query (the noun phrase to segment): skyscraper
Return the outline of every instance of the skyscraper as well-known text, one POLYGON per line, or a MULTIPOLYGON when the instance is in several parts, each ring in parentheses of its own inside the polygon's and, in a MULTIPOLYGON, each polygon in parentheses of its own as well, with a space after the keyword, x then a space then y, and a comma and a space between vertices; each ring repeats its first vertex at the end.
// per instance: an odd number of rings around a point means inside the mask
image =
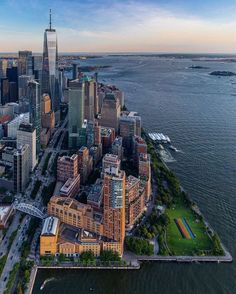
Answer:
POLYGON ((7 77, 3 78, 1 78, 1 104, 4 105, 8 102, 9 102, 9 81, 7 77))
POLYGON ((32 51, 28 51, 27 50, 23 51, 19 51, 18 58, 18 74, 21 75, 32 75, 33 72, 32 67, 32 51))
POLYGON ((42 93, 47 93, 50 95, 52 102, 52 109, 55 113, 59 110, 59 106, 60 102, 59 103, 58 78, 58 56, 57 37, 56 30, 52 29, 51 18, 51 9, 50 11, 50 17, 49 28, 45 30, 44 37, 43 57, 42 72, 42 93))
POLYGON ((69 108, 68 115, 69 137, 69 148, 75 148, 80 147, 82 146, 80 138, 83 124, 84 122, 84 83, 79 82, 79 80, 76 80, 69 83, 69 108))
POLYGON ((33 127, 32 124, 22 123, 21 123, 18 130, 17 131, 17 148, 19 148, 24 145, 29 145, 29 157, 28 159, 29 163, 30 171, 33 171, 37 163, 36 152, 36 131, 33 127))
POLYGON ((40 91, 40 87, 39 83, 34 80, 32 80, 28 83, 27 96, 29 98, 30 106, 30 122, 32 125, 36 130, 36 151, 37 157, 40 152, 40 143, 41 123, 41 101, 40 96, 41 98, 40 91))
POLYGON ((10 68, 7 68, 6 73, 7 79, 8 77, 9 85, 9 102, 14 102, 18 100, 18 68, 14 66, 10 68))
POLYGON ((29 145, 24 145, 19 147, 19 148, 15 150, 13 158, 13 171, 14 187, 14 191, 17 192, 24 192, 24 191, 29 180, 30 167, 29 166, 29 145))
POLYGON ((107 93, 103 101, 101 113, 101 116, 100 125, 106 127, 110 127, 114 128, 117 133, 118 131, 119 126, 120 108, 121 110, 120 105, 118 100, 113 93, 107 93))

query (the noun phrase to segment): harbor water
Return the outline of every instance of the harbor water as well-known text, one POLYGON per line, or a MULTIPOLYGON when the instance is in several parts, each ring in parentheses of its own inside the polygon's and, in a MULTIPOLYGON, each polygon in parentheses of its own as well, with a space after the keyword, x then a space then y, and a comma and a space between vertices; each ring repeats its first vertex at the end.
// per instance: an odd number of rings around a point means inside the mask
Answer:
MULTIPOLYGON (((184 188, 199 206, 202 212, 211 225, 218 233, 222 241, 229 250, 234 258, 236 258, 236 131, 236 76, 222 77, 209 75, 211 71, 222 70, 236 72, 236 62, 198 61, 198 56, 168 56, 164 57, 156 56, 140 56, 108 56, 82 61, 82 65, 112 65, 98 73, 100 82, 115 84, 125 92, 125 102, 128 108, 139 112, 142 117, 144 127, 149 131, 153 132, 162 133, 169 136, 173 145, 182 152, 170 151, 175 160, 167 164, 179 177, 184 188), (205 68, 188 68, 192 65, 197 65, 205 68)), ((40 270, 37 275, 34 287, 33 293, 49 293, 54 294, 68 293, 72 294, 79 293, 83 294, 91 292, 99 294, 126 294, 131 293, 142 294, 146 293, 155 294, 175 293, 188 294, 229 294, 236 293, 236 264, 187 264, 165 263, 146 263, 138 270, 133 271, 83 270, 74 271, 66 270, 40 270), (56 278, 46 284, 41 292, 40 287, 45 280, 52 277, 56 278)))

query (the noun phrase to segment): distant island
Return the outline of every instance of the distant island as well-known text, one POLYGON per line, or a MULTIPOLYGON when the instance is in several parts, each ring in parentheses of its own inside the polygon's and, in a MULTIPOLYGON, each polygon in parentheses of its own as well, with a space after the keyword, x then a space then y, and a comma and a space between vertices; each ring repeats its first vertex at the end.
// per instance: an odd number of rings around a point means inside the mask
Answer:
POLYGON ((236 74, 236 73, 228 71, 214 71, 210 73, 210 75, 219 76, 235 76, 236 74))
POLYGON ((200 66, 191 65, 189 68, 190 69, 208 69, 208 67, 200 66))

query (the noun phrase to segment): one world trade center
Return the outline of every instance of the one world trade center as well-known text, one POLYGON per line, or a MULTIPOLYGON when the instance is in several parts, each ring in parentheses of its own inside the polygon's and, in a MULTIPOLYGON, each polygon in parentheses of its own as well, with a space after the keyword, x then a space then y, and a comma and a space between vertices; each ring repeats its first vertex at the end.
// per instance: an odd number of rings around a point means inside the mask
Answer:
POLYGON ((43 57, 42 72, 42 95, 43 93, 47 93, 50 95, 52 103, 52 109, 55 113, 59 110, 60 106, 59 96, 58 81, 58 54, 57 37, 56 30, 52 29, 51 16, 51 9, 50 11, 50 17, 49 28, 45 30, 44 37, 43 57))

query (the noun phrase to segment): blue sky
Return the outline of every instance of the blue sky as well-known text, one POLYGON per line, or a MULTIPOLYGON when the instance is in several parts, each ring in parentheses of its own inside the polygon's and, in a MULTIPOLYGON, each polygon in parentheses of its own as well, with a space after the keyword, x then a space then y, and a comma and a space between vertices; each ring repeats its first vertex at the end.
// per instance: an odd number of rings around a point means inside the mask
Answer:
POLYGON ((30 49, 38 53, 42 50, 43 30, 48 26, 48 12, 51 7, 53 14, 53 24, 58 33, 59 51, 64 52, 131 52, 135 51, 168 52, 236 52, 236 0, 204 0, 152 0, 144 1, 86 0, 82 1, 78 0, 0 0, 0 52, 14 52, 24 49, 30 49))

